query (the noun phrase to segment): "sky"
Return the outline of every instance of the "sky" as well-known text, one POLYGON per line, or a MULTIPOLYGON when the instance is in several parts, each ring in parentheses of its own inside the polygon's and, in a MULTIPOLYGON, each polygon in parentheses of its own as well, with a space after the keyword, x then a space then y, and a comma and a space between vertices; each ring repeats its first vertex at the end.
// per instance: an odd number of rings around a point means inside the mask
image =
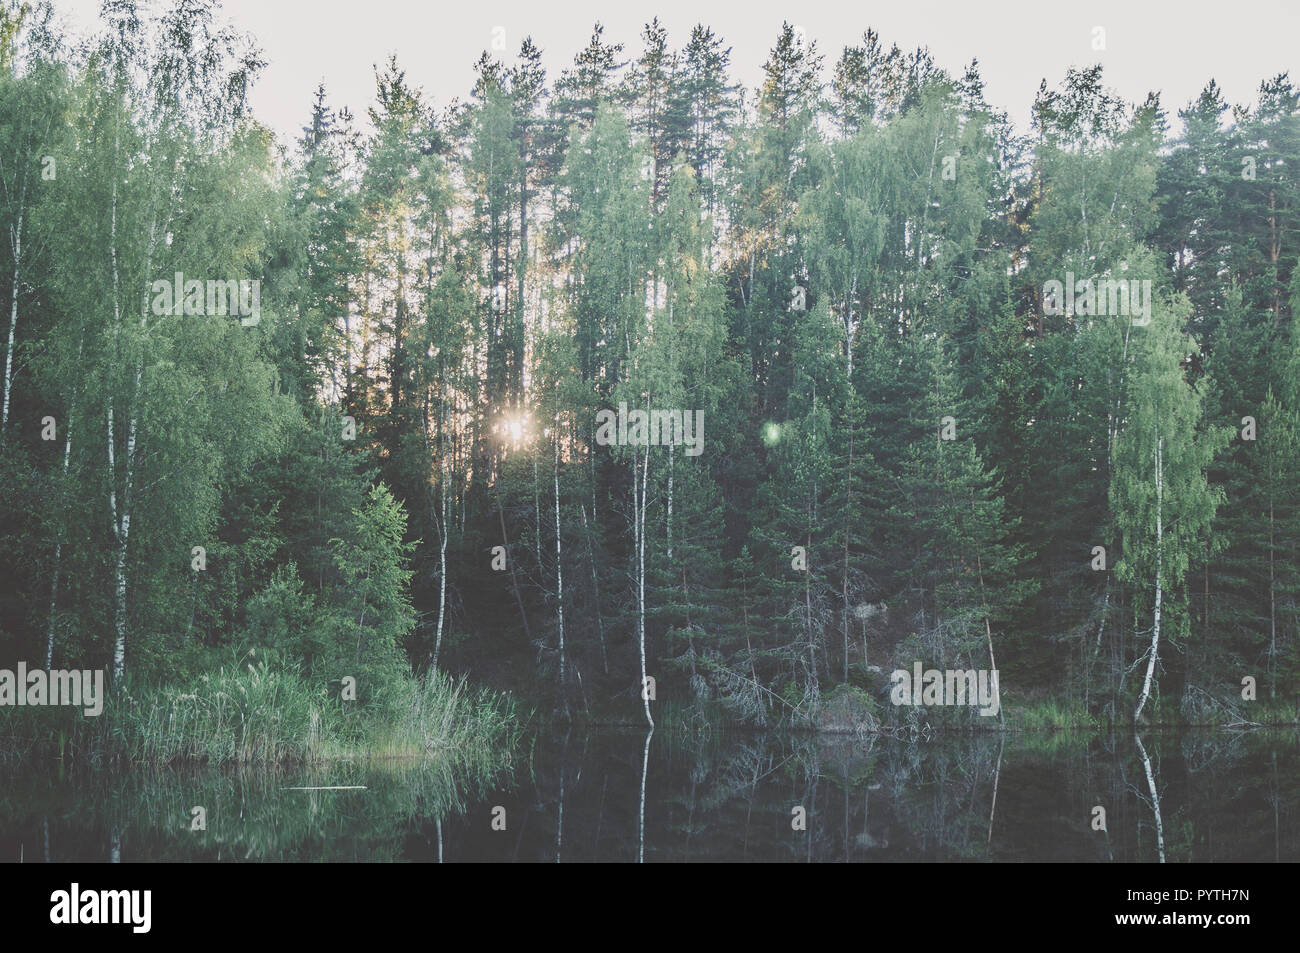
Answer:
MULTIPOLYGON (((1230 103, 1252 103, 1261 80, 1286 71, 1300 84, 1300 0, 1251 0, 1237 4, 1215 0, 1092 0, 1064 5, 1048 0, 981 0, 974 2, 903 0, 894 3, 748 0, 658 0, 652 3, 561 2, 426 2, 422 0, 224 0, 223 17, 239 29, 252 34, 269 62, 251 96, 254 113, 286 141, 296 138, 308 117, 314 89, 323 80, 331 107, 349 106, 362 126, 374 92, 374 67, 395 53, 408 78, 438 108, 468 96, 478 55, 501 37, 506 51, 493 54, 511 61, 525 35, 542 48, 549 78, 554 79, 588 41, 594 21, 605 23, 605 40, 624 43, 625 54, 639 54, 642 25, 658 15, 675 47, 684 45, 692 25, 703 21, 732 47, 732 76, 750 89, 761 83, 761 67, 785 20, 802 29, 826 56, 827 73, 844 46, 858 42, 868 26, 878 31, 885 46, 896 43, 905 50, 928 45, 938 65, 957 77, 973 57, 979 60, 988 102, 1007 112, 1022 132, 1028 130, 1032 103, 1041 79, 1056 87, 1069 67, 1103 63, 1106 84, 1130 101, 1143 101, 1148 91, 1158 90, 1171 119, 1214 77, 1230 103)), ((71 28, 83 33, 93 28, 100 0, 53 0, 71 28)))

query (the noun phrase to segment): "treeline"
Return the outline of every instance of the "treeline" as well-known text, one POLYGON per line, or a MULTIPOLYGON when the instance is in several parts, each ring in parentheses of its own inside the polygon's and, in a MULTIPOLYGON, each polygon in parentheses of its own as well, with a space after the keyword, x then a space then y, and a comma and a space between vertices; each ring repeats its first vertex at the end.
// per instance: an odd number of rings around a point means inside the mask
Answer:
POLYGON ((892 668, 998 668, 1006 706, 1052 697, 1095 717, 1245 717, 1244 676, 1262 700, 1292 701, 1297 666, 1300 416, 1294 318, 1300 295, 1300 96, 1285 73, 1263 82, 1253 106, 1229 105, 1213 81, 1173 119, 1155 94, 1133 105, 1108 92, 1099 67, 1067 70, 1058 88, 1041 85, 1026 133, 986 101, 976 61, 958 78, 868 32, 832 59, 786 24, 753 92, 734 84, 726 40, 700 25, 679 49, 655 20, 631 53, 596 28, 573 64, 551 77, 531 39, 506 61, 482 54, 469 98, 436 104, 389 60, 363 125, 318 92, 299 141, 283 148, 247 111, 246 95, 263 62, 247 40, 219 26, 208 0, 183 0, 151 20, 132 0, 109 0, 98 39, 74 45, 52 30, 49 7, 5 5, 0 25, 1 286, 9 311, 4 390, 1 655, 165 680, 251 654, 373 692, 396 669, 456 669, 534 694, 557 708, 648 720, 665 701, 743 719, 922 717, 886 703, 892 668), (260 316, 158 314, 151 291, 174 277, 260 283, 260 316), (618 409, 703 414, 703 449, 602 440, 598 414, 618 409))

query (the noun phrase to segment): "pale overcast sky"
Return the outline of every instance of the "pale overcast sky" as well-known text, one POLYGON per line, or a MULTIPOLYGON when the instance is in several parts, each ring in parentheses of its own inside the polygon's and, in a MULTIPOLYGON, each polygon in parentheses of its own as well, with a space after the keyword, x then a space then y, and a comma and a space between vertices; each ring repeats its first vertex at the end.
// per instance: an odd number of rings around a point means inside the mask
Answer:
MULTIPOLYGON (((638 53, 640 28, 657 14, 677 48, 684 44, 694 23, 705 22, 732 47, 732 75, 751 89, 760 82, 762 65, 784 19, 803 29, 826 56, 828 70, 844 45, 857 42, 867 27, 875 28, 885 45, 929 46, 938 64, 957 76, 973 56, 979 59, 989 102, 1008 112, 1023 132, 1028 126, 1032 101, 1041 78, 1055 87, 1068 67, 1103 63, 1107 84, 1131 101, 1158 89, 1171 118, 1214 77, 1231 103, 1253 102, 1260 80, 1286 70, 1300 84, 1300 0, 1149 2, 1145 0, 1093 0, 1065 5, 1046 0, 983 2, 904 0, 886 4, 808 0, 655 0, 651 2, 465 2, 448 4, 415 0, 224 0, 225 18, 254 35, 269 62, 251 98, 257 116, 286 138, 295 137, 306 120, 314 88, 323 79, 333 107, 349 106, 362 122, 373 97, 373 67, 395 52, 408 77, 439 107, 469 94, 475 59, 493 44, 494 28, 503 28, 509 61, 527 34, 542 48, 549 78, 554 79, 588 40, 594 21, 604 22, 606 39, 624 43, 626 53, 638 53), (1092 49, 1095 27, 1105 29, 1105 51, 1092 49)), ((84 30, 94 22, 100 0, 54 0, 73 27, 84 30)))

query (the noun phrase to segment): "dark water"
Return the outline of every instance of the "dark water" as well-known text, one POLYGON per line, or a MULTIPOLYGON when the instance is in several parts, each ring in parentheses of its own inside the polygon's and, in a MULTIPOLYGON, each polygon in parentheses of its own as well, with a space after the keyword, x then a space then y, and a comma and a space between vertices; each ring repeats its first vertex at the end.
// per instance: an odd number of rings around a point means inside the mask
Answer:
POLYGON ((814 861, 1143 861, 1266 861, 1300 861, 1300 736, 1293 731, 1244 734, 1215 731, 1129 735, 1027 734, 861 739, 735 732, 690 736, 662 728, 648 739, 642 730, 557 730, 541 733, 489 772, 399 762, 280 772, 205 769, 99 772, 31 761, 0 765, 0 859, 7 861, 300 861, 533 862, 814 861), (293 791, 290 787, 364 784, 365 790, 293 791), (207 831, 191 831, 192 807, 206 807, 207 831), (1095 806, 1104 807, 1106 831, 1093 830, 1095 806), (792 830, 796 806, 806 813, 806 830, 792 830), (504 831, 492 828, 495 807, 504 807, 504 831))

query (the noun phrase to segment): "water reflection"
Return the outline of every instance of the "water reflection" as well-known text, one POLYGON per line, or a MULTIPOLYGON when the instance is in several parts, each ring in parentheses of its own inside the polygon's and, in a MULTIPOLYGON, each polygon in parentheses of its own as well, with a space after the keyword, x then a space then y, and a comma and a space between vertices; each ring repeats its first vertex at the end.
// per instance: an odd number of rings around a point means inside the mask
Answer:
POLYGON ((563 728, 540 734, 497 771, 458 777, 435 765, 400 762, 331 765, 328 769, 242 772, 211 769, 90 771, 32 762, 0 764, 0 859, 7 861, 507 861, 560 862, 772 861, 799 862, 972 861, 1292 861, 1300 859, 1297 734, 1190 731, 1127 736, 1007 734, 921 738, 829 738, 738 732, 688 735, 674 729, 590 730, 563 728), (191 830, 192 807, 206 808, 207 830, 191 830), (506 807, 506 830, 491 828, 493 807, 506 807), (1095 805, 1106 808, 1106 830, 1091 829, 1095 805), (794 807, 805 808, 807 830, 795 830, 791 820, 794 807))
POLYGON ((1166 859, 1159 795, 1150 759, 1142 742, 1139 734, 1135 729, 1134 736, 1135 745, 1142 762, 1150 795, 1150 805, 1154 816, 1159 862, 1164 864, 1166 859))

